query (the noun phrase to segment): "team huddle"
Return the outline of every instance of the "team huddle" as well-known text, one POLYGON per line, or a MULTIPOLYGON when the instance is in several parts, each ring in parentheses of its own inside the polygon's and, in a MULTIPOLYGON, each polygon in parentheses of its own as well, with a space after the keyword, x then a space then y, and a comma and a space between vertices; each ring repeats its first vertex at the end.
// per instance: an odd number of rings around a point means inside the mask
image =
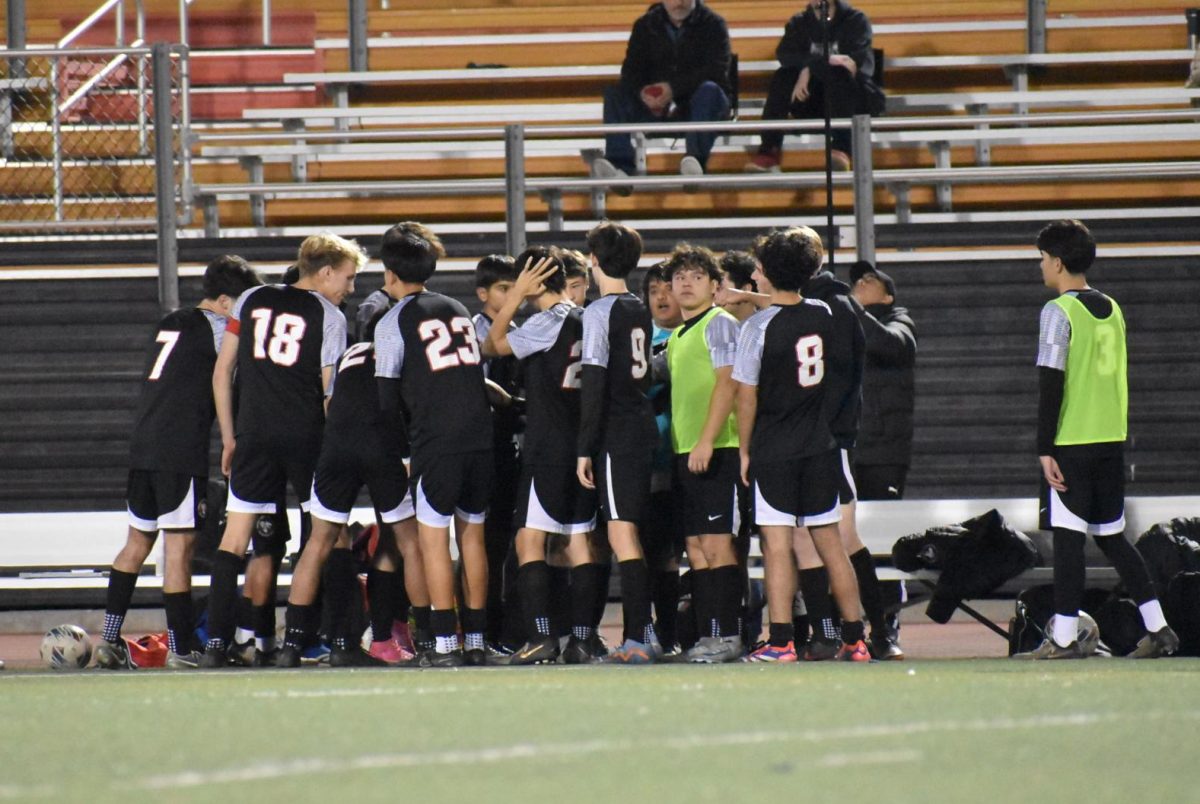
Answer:
POLYGON ((513 259, 486 257, 476 274, 484 312, 474 319, 460 302, 425 288, 445 252, 437 236, 421 223, 397 223, 381 239, 384 287, 358 307, 358 341, 349 346, 343 304, 368 256, 355 243, 327 233, 304 240, 291 284, 263 285, 241 258, 220 258, 207 268, 202 304, 163 319, 151 351, 134 435, 128 494, 130 538, 113 566, 99 664, 113 669, 133 666, 120 632, 140 568, 159 530, 167 530, 164 593, 172 666, 217 668, 231 662, 296 668, 311 650, 326 611, 331 664, 443 667, 504 663, 648 663, 677 658, 678 553, 687 551, 695 636, 683 657, 692 662, 903 659, 887 623, 873 563, 854 528, 855 492, 848 461, 859 418, 864 341, 848 288, 825 269, 821 238, 807 226, 778 230, 756 240, 739 276, 707 249, 680 244, 644 281, 667 283, 683 320, 668 330, 626 283, 642 256, 642 240, 634 229, 606 220, 587 233, 588 256, 558 247, 532 247, 513 259), (202 518, 209 432, 214 415, 221 429, 221 472, 229 477, 226 526, 213 565, 204 646, 194 637, 190 591, 191 539, 202 518), (261 523, 282 513, 289 485, 312 520, 291 580, 283 643, 275 645, 275 580, 287 541, 261 523), (365 584, 371 637, 361 648, 350 611, 362 601, 346 524, 364 486, 379 521, 365 584), (743 627, 746 513, 761 538, 769 619, 768 639, 752 648, 743 627), (598 635, 614 554, 621 588, 623 639, 611 652, 598 635), (799 585, 813 633, 796 633, 792 608, 799 585), (516 634, 513 651, 496 648, 502 630, 516 634), (590 274, 600 298, 582 307, 590 274), (532 311, 519 327, 513 321, 526 304, 532 311))

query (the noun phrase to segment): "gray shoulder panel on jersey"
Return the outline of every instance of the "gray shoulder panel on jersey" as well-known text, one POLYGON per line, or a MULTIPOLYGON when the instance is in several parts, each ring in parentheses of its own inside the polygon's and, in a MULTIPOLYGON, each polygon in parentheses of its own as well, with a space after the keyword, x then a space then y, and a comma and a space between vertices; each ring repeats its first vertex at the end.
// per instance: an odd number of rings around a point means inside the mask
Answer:
POLYGON ((828 315, 833 316, 832 310, 826 301, 816 299, 804 298, 801 303, 817 306, 823 309, 828 315))
POLYGON ((782 308, 776 306, 772 306, 756 313, 744 322, 740 330, 732 377, 735 381, 748 385, 758 385, 761 368, 761 361, 767 327, 782 308))
POLYGON ((739 334, 738 322, 730 314, 718 313, 713 318, 706 326, 704 334, 712 363, 714 369, 734 365, 736 357, 739 334))
POLYGON ((492 322, 483 312, 475 314, 472 318, 472 323, 474 327, 477 339, 481 344, 485 341, 490 331, 492 322))
POLYGON ((208 310, 202 310, 203 313, 213 333, 214 347, 216 354, 220 353, 224 335, 227 327, 227 320, 225 316, 208 310))
POLYGON ((335 305, 325 297, 315 291, 309 292, 321 302, 324 312, 323 337, 321 355, 321 367, 334 366, 347 346, 347 323, 344 313, 335 305))
POLYGON ((620 296, 610 295, 597 300, 584 309, 583 320, 583 337, 582 364, 607 367, 609 356, 609 321, 612 308, 620 296))
POLYGON ((1069 318, 1064 310, 1053 301, 1046 303, 1041 312, 1039 324, 1039 341, 1036 365, 1062 371, 1066 370, 1069 350, 1071 331, 1069 318))
POLYGON ((404 344, 399 330, 398 321, 401 312, 416 295, 409 295, 399 300, 377 324, 375 336, 376 377, 400 379, 404 358, 404 344))
POLYGON ((522 359, 536 353, 548 350, 555 345, 568 314, 573 307, 567 304, 559 303, 546 310, 538 312, 525 321, 522 326, 509 332, 507 338, 515 357, 522 359))
POLYGON ((279 285, 264 285, 266 284, 252 287, 243 292, 238 298, 233 307, 230 317, 240 321, 242 309, 252 294, 267 287, 283 287, 279 285))

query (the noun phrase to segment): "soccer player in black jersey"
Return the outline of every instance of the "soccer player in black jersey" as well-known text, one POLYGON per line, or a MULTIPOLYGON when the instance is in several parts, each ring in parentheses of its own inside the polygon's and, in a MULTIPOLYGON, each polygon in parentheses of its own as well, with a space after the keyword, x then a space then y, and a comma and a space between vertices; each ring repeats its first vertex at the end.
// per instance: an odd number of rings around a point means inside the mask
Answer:
POLYGON ((560 253, 560 258, 563 263, 566 280, 565 292, 566 298, 581 309, 586 306, 586 296, 589 285, 589 266, 588 259, 578 250, 562 249, 560 253))
POLYGON ((234 309, 212 378, 223 444, 222 471, 230 476, 226 529, 214 560, 209 605, 209 641, 201 666, 224 666, 232 635, 237 577, 258 514, 274 514, 289 482, 303 509, 307 510, 325 415, 325 397, 337 361, 346 347, 347 324, 338 306, 353 291, 355 276, 367 255, 353 242, 329 233, 308 237, 301 245, 298 256, 300 280, 292 286, 266 285, 243 294, 234 309), (236 426, 234 421, 231 387, 235 366, 238 374, 239 392, 236 426))
POLYGON ((652 380, 650 372, 651 316, 642 301, 628 290, 625 279, 637 266, 642 250, 641 236, 632 228, 607 220, 591 230, 587 237, 594 275, 602 297, 584 309, 584 325, 581 420, 577 454, 577 475, 585 488, 596 488, 607 526, 609 542, 618 559, 623 601, 624 643, 607 658, 618 663, 651 663, 661 651, 650 617, 648 571, 637 529, 648 508, 654 444, 658 436, 651 404, 646 394, 652 380))
POLYGON ((588 661, 598 570, 588 546, 588 534, 595 529, 596 503, 594 490, 583 489, 573 472, 579 420, 583 314, 565 295, 565 276, 558 248, 534 247, 523 252, 515 261, 521 271, 506 305, 499 311, 484 347, 485 355, 512 355, 522 360, 526 384, 528 416, 516 513, 520 604, 527 628, 526 643, 510 658, 510 664, 524 665, 551 662, 559 657, 559 645, 551 630, 551 571, 546 560, 547 537, 560 537, 572 568, 571 605, 572 635, 566 651, 568 660, 588 661), (511 331, 507 326, 526 298, 539 310, 519 328, 511 331))
POLYGON ((383 235, 380 254, 385 267, 399 279, 397 304, 380 320, 375 332, 377 378, 382 412, 388 417, 403 405, 409 417, 412 456, 411 471, 420 544, 432 606, 431 625, 435 638, 435 653, 422 658, 423 662, 437 667, 487 663, 483 634, 486 628, 487 562, 484 541, 484 523, 493 480, 491 419, 478 344, 469 314, 459 302, 424 288, 444 250, 436 235, 420 223, 408 222, 395 225, 383 235), (462 627, 466 638, 465 653, 458 644, 453 565, 449 548, 450 525, 453 521, 462 563, 462 627))
POLYGON ((168 621, 169 667, 195 667, 200 659, 194 643, 191 591, 191 556, 196 534, 205 517, 209 438, 214 417, 211 377, 229 316, 239 294, 261 282, 242 257, 222 256, 208 265, 203 278, 203 300, 194 308, 173 311, 160 321, 146 361, 138 407, 130 445, 130 469, 127 482, 128 531, 126 544, 115 558, 110 572, 103 635, 96 652, 98 666, 108 669, 130 669, 134 667, 120 633, 140 571, 161 529, 166 532, 163 598, 168 621))
MULTIPOLYGON (((761 268, 755 282, 772 296, 772 305, 746 320, 741 331, 733 377, 739 384, 737 404, 743 483, 753 482, 755 517, 763 538, 768 597, 772 611, 789 610, 795 593, 796 575, 792 541, 795 527, 806 526, 829 575, 831 589, 842 615, 842 646, 837 657, 849 661, 868 661, 855 574, 838 534, 840 460, 829 411, 840 409, 842 400, 829 398, 827 357, 839 336, 830 307, 822 301, 802 299, 799 288, 821 267, 824 254, 819 236, 806 226, 773 232, 755 246, 761 268)), ((771 646, 794 642, 789 615, 787 623, 771 622, 771 646)))

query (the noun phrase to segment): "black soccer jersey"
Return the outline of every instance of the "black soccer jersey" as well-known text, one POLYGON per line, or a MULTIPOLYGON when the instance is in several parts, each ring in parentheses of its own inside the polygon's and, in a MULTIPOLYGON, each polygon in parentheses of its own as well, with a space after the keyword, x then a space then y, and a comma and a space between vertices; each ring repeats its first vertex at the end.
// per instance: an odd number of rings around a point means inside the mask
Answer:
POLYGON ((237 367, 239 388, 237 434, 252 433, 255 437, 302 451, 309 451, 319 444, 324 417, 322 368, 335 365, 346 346, 347 327, 345 317, 335 305, 315 292, 282 285, 265 285, 250 289, 239 298, 230 321, 230 332, 239 335, 237 367))
POLYGON ((423 291, 400 299, 378 324, 376 330, 376 374, 380 381, 379 393, 382 407, 387 414, 402 401, 409 415, 409 431, 413 456, 451 454, 491 450, 492 430, 490 409, 486 396, 479 346, 469 314, 459 302, 440 294, 423 291))
POLYGON ((653 450, 658 437, 652 406, 647 396, 652 380, 650 369, 652 321, 648 310, 638 297, 629 292, 604 296, 587 307, 583 315, 583 374, 581 421, 577 453, 578 457, 593 457, 603 450, 611 454, 634 454, 653 450))
POLYGON ((522 456, 524 463, 573 467, 575 463, 580 413, 581 364, 584 312, 579 308, 564 301, 532 316, 519 328, 509 333, 508 340, 515 356, 522 361, 526 386, 527 422, 522 456))
POLYGON ((827 348, 836 336, 833 315, 828 305, 821 301, 807 299, 796 305, 772 306, 755 314, 742 325, 733 374, 734 381, 758 387, 757 410, 750 447, 751 459, 756 462, 774 462, 810 456, 835 448, 825 401, 828 369, 826 358, 827 348))
POLYGON ((835 334, 832 342, 826 345, 826 374, 825 383, 826 407, 831 423, 831 429, 840 449, 853 449, 857 433, 862 404, 862 377, 865 358, 865 337, 855 309, 849 299, 850 287, 837 279, 829 271, 821 271, 803 286, 802 295, 807 298, 823 301, 830 307, 834 320, 835 334))
POLYGON ((226 325, 225 318, 218 314, 194 308, 169 313, 158 325, 155 339, 147 355, 142 387, 131 440, 131 468, 203 476, 207 475, 210 433, 215 413, 212 390, 212 374, 226 325))
POLYGON ((351 444, 377 444, 384 452, 397 460, 408 456, 407 430, 399 410, 385 417, 381 410, 376 372, 375 350, 372 341, 353 344, 339 359, 332 384, 324 436, 351 444))

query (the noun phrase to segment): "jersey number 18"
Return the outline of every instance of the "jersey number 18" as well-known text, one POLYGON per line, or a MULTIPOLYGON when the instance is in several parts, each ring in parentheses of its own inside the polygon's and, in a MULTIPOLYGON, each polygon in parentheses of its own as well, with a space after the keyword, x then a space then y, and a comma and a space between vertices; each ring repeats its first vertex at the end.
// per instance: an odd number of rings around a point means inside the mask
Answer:
POLYGON ((254 320, 254 350, 253 355, 255 359, 269 359, 277 365, 287 367, 295 365, 300 355, 301 344, 307 325, 303 317, 290 313, 281 313, 276 316, 272 327, 271 321, 274 311, 266 308, 252 310, 251 316, 254 320))

